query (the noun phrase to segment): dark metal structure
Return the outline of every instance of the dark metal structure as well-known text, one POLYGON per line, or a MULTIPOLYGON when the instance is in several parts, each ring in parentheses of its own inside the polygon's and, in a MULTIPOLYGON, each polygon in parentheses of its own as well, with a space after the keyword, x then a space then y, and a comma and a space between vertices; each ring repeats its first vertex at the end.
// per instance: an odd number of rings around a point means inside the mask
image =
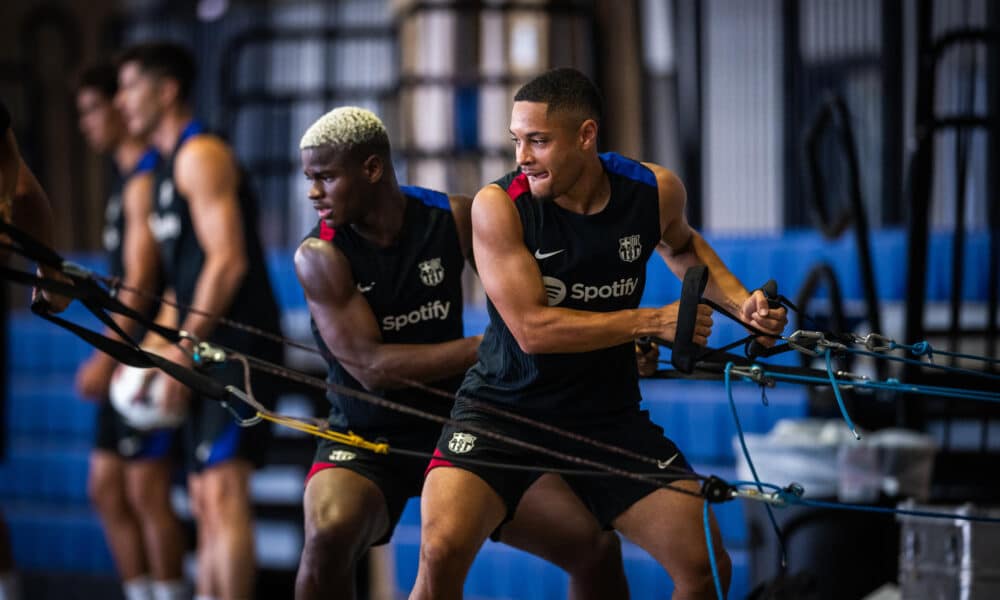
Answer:
MULTIPOLYGON (((1000 188, 996 179, 999 157, 997 142, 998 110, 997 82, 998 78, 997 43, 1000 39, 997 8, 990 3, 990 27, 957 29, 935 38, 932 27, 934 4, 929 0, 921 0, 917 5, 917 33, 916 146, 908 164, 907 197, 909 208, 905 340, 944 339, 955 345, 958 341, 983 340, 987 355, 996 356, 998 294, 999 282, 998 247, 1000 232, 1000 188), (989 247, 988 272, 980 274, 988 281, 985 328, 969 327, 961 319, 964 300, 961 290, 966 259, 965 230, 967 153, 959 152, 956 156, 955 226, 951 262, 952 284, 949 302, 949 320, 944 329, 933 329, 926 324, 928 246, 930 235, 929 218, 934 177, 934 140, 941 132, 958 130, 964 134, 977 129, 988 134, 988 193, 989 247), (986 77, 989 93, 986 113, 967 111, 939 115, 934 104, 940 80, 940 66, 944 55, 957 47, 970 44, 990 46, 986 77)), ((899 404, 899 424, 924 430, 935 423, 944 431, 944 446, 935 467, 934 495, 940 500, 961 501, 997 501, 1000 497, 1000 481, 982 476, 998 459, 1000 440, 990 440, 990 428, 1000 421, 1000 411, 996 406, 948 399, 919 398, 899 404), (952 431, 955 423, 978 421, 978 443, 975 448, 966 443, 956 447, 952 431)), ((946 375, 914 365, 907 365, 902 376, 907 382, 940 383, 947 379, 950 385, 978 389, 992 389, 994 382, 971 376, 946 375)))

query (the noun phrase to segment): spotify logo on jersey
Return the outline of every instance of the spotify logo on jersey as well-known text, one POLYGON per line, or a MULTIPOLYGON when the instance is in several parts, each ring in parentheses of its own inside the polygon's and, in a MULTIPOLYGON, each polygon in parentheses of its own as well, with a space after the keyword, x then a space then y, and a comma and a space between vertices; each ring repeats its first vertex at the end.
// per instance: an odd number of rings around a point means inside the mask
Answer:
POLYGON ((543 280, 548 300, 549 306, 555 306, 559 304, 565 299, 566 293, 566 285, 560 280, 554 277, 544 276, 543 280))
MULTIPOLYGON (((582 301, 586 303, 597 300, 626 297, 634 294, 639 290, 639 278, 623 278, 608 284, 600 285, 588 285, 581 283, 574 283, 569 289, 569 299, 582 301)), ((543 281, 550 307, 555 306, 563 302, 567 295, 567 286, 562 280, 548 276, 543 276, 543 281)))

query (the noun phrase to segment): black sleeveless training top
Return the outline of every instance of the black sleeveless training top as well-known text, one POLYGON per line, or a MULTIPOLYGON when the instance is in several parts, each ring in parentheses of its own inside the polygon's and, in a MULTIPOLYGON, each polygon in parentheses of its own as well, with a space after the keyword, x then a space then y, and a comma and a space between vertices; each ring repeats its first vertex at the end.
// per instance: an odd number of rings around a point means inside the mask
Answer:
MULTIPOLYGON (((172 154, 163 161, 157 171, 154 193, 154 211, 150 218, 150 226, 159 246, 166 287, 174 288, 179 304, 190 305, 205 258, 204 252, 197 239, 186 198, 176 190, 173 179, 174 161, 179 150, 188 139, 207 130, 195 119, 184 129, 172 154)), ((232 225, 242 228, 248 265, 248 270, 224 318, 276 333, 280 331, 279 313, 269 280, 264 254, 257 231, 257 212, 256 199, 250 188, 247 175, 240 170, 240 185, 238 194, 242 223, 232 225)), ((260 348, 274 346, 256 336, 220 324, 210 337, 212 341, 249 352, 249 345, 260 348)), ((181 309, 180 320, 184 319, 187 313, 181 309)))
MULTIPOLYGON (((587 311, 604 312, 636 308, 644 290, 646 262, 660 240, 658 189, 653 171, 637 162, 613 153, 599 155, 610 183, 610 199, 606 207, 598 214, 582 215, 563 209, 552 201, 532 198, 526 176, 516 170, 496 181, 516 205, 524 230, 524 244, 533 254, 542 273, 549 305, 587 311)), ((518 412, 552 416, 561 420, 592 420, 636 408, 640 400, 636 359, 632 342, 585 353, 525 354, 490 301, 486 304, 490 320, 479 353, 479 361, 468 371, 459 394, 483 401, 516 406, 518 412)), ((464 403, 459 400, 455 415, 460 416, 464 403)))
POLYGON ((9 112, 6 106, 2 100, 0 100, 0 135, 5 135, 8 128, 9 130, 11 123, 11 117, 9 112))
MULTIPOLYGON (((322 222, 307 236, 328 241, 344 254, 351 266, 354 282, 370 305, 385 343, 418 344, 440 343, 463 337, 463 304, 461 276, 465 261, 447 194, 418 187, 400 186, 407 199, 402 233, 398 241, 386 249, 370 243, 348 226, 332 229, 322 222)), ((388 435, 427 429, 440 430, 439 424, 414 416, 375 406, 357 398, 329 391, 327 395, 331 403, 330 422, 335 426, 352 430, 362 435, 388 435)), ((376 395, 443 416, 449 413, 452 403, 446 398, 419 390, 418 389, 371 390, 376 395)), ((362 391, 364 387, 331 355, 313 322, 313 334, 328 363, 328 381, 362 391)), ((461 376, 427 384, 452 394, 457 389, 461 376)))

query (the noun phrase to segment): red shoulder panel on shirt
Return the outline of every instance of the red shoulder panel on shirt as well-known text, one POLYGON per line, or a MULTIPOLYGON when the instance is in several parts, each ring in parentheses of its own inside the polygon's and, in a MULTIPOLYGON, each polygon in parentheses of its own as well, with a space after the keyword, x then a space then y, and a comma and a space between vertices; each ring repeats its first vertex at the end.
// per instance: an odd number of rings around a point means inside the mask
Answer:
POLYGON ((332 241, 335 235, 336 231, 335 229, 330 227, 322 220, 320 223, 320 239, 327 241, 332 241))
POLYGON ((520 173, 513 179, 507 188, 506 192, 512 200, 515 200, 523 194, 529 191, 530 189, 526 174, 520 173))

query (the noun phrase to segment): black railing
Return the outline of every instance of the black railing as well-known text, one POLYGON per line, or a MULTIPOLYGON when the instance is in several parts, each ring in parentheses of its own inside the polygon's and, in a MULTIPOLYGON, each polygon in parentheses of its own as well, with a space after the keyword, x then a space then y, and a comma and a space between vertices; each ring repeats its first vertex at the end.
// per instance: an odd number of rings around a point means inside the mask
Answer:
MULTIPOLYGON (((967 151, 962 149, 970 130, 981 130, 989 137, 991 154, 988 164, 996 162, 997 99, 993 93, 986 114, 975 113, 971 108, 973 95, 968 96, 970 106, 961 112, 938 115, 933 104, 939 85, 938 71, 944 54, 961 45, 987 44, 995 51, 1000 34, 995 28, 968 28, 955 30, 934 39, 932 32, 933 2, 922 0, 917 7, 917 43, 918 57, 916 103, 916 146, 909 164, 906 195, 909 206, 906 306, 904 339, 910 342, 941 336, 955 343, 982 335, 987 355, 996 355, 998 263, 997 256, 997 205, 1000 201, 994 169, 987 169, 988 187, 992 201, 988 201, 990 246, 989 273, 984 275, 989 281, 985 328, 963 326, 961 319, 964 300, 961 289, 966 258, 965 237, 967 151), (945 131, 958 132, 959 151, 956 155, 955 227, 951 260, 952 286, 949 301, 949 322, 944 329, 929 329, 925 322, 928 249, 931 199, 934 173, 934 144, 936 135, 945 131)), ((898 420, 901 425, 924 430, 933 422, 943 429, 944 447, 935 470, 935 494, 942 499, 993 500, 1000 498, 1000 485, 982 477, 981 465, 995 461, 996 453, 989 439, 990 428, 1000 416, 996 406, 980 403, 971 406, 953 399, 935 402, 923 397, 898 403, 898 420), (978 451, 959 451, 952 448, 951 426, 960 418, 979 422, 978 451)), ((933 374, 917 365, 906 365, 903 375, 905 381, 934 383, 946 376, 933 374)), ((981 378, 947 374, 949 385, 976 389, 984 386, 981 378)), ((987 70, 987 80, 993 90, 997 80, 996 65, 987 70)))

